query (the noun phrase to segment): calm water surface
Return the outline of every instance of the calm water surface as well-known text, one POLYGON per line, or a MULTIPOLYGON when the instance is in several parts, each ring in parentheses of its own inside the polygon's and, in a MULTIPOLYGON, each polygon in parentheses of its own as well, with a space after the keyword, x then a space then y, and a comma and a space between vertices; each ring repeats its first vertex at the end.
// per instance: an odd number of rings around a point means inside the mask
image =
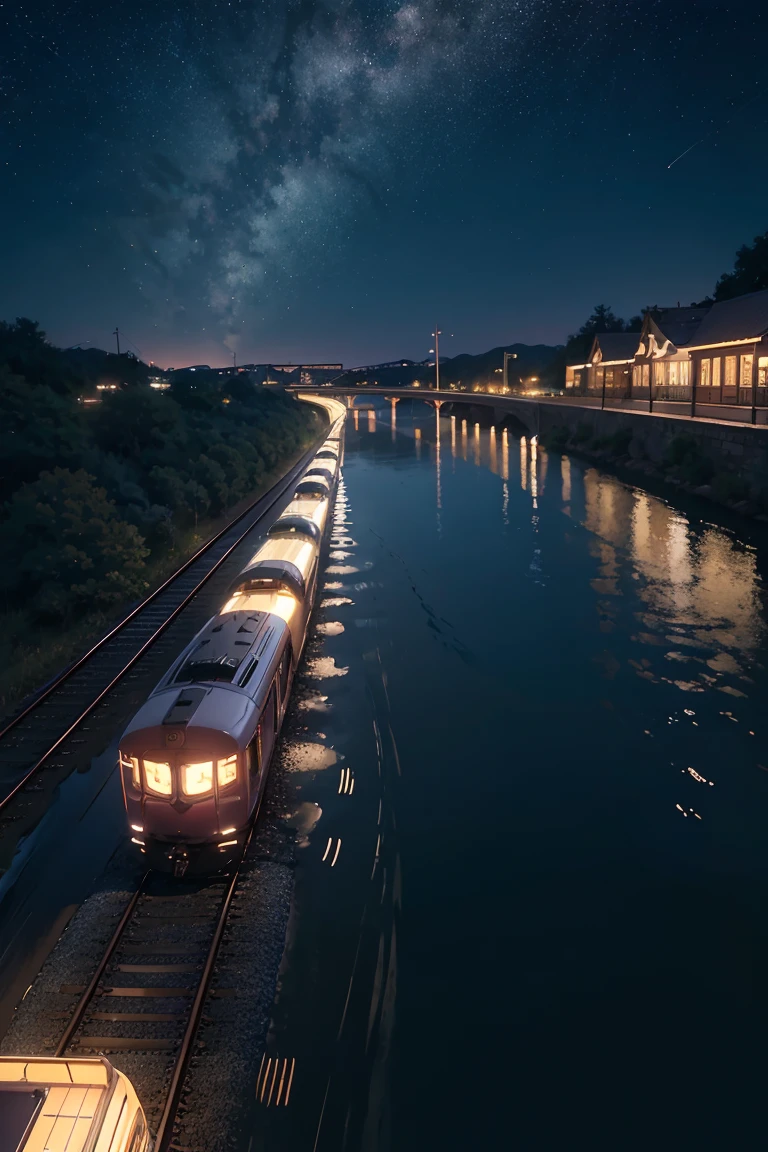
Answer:
POLYGON ((274 1011, 269 1052, 296 1060, 290 1107, 281 1111, 256 1107, 252 1146, 285 1149, 564 1148, 742 1148, 762 1140, 765 1072, 764 999, 768 925, 766 690, 766 545, 757 532, 708 523, 709 508, 676 506, 575 459, 546 453, 516 433, 484 430, 400 404, 394 432, 388 410, 348 420, 344 479, 299 731, 284 748, 295 788, 285 814, 305 832, 290 941, 274 1011))

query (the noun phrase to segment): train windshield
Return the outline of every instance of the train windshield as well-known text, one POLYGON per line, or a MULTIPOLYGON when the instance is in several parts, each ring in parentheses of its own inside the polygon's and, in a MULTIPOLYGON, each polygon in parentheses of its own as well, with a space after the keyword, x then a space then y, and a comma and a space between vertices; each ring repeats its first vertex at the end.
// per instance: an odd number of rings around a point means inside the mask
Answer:
MULTIPOLYGON (((142 762, 144 774, 144 784, 146 792, 168 798, 180 792, 187 797, 200 797, 213 793, 215 772, 219 790, 236 783, 238 776, 238 754, 234 753, 219 759, 183 761, 176 766, 169 762, 158 762, 145 758, 142 762)), ((140 788, 141 780, 134 773, 133 782, 135 787, 140 788)), ((124 768, 132 766, 124 755, 122 761, 124 768)), ((131 758, 138 765, 139 760, 131 758)))

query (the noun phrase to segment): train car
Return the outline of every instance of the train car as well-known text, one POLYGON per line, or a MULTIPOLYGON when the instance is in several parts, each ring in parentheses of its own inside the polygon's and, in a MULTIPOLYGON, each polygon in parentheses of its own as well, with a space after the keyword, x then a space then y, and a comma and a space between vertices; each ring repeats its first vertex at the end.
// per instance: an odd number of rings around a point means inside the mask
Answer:
POLYGON ((325 458, 316 466, 314 461, 297 486, 296 493, 232 585, 221 613, 209 621, 180 655, 125 730, 119 745, 124 797, 132 839, 152 867, 180 876, 207 873, 225 868, 242 845, 262 797, 274 745, 284 718, 295 671, 302 653, 316 592, 320 555, 338 474, 338 459, 329 468, 325 458))
POLYGON ((0 1058, 0 1148, 5 1152, 150 1152, 150 1139, 146 1118, 130 1081, 104 1058, 85 1059, 5 1056, 0 1058))

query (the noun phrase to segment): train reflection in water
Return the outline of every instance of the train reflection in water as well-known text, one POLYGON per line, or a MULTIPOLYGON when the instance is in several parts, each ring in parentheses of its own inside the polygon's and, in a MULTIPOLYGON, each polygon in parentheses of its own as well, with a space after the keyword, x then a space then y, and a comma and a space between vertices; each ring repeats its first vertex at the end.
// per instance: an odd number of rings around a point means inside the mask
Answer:
POLYGON ((295 672, 300 659, 315 598, 320 553, 339 470, 340 441, 345 413, 341 403, 322 399, 334 422, 328 437, 297 486, 294 498, 233 584, 220 614, 210 620, 181 654, 125 730, 119 746, 125 804, 133 840, 152 867, 182 875, 220 870, 240 853, 263 794, 275 742, 284 718, 295 672))

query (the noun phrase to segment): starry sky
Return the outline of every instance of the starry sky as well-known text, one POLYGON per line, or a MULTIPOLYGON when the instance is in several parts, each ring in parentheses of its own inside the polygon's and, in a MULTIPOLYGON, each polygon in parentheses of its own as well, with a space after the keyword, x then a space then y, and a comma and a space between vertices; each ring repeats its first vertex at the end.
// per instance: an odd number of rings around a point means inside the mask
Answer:
POLYGON ((37 318, 55 343, 114 347, 110 333, 119 324, 125 347, 161 364, 304 361, 341 361, 349 365, 428 353, 435 321, 445 332, 441 349, 447 356, 513 342, 561 343, 601 300, 626 316, 651 303, 687 303, 709 292, 739 245, 768 228, 768 97, 763 86, 768 15, 762 5, 729 0, 398 0, 0 0, 0 319, 37 318))

